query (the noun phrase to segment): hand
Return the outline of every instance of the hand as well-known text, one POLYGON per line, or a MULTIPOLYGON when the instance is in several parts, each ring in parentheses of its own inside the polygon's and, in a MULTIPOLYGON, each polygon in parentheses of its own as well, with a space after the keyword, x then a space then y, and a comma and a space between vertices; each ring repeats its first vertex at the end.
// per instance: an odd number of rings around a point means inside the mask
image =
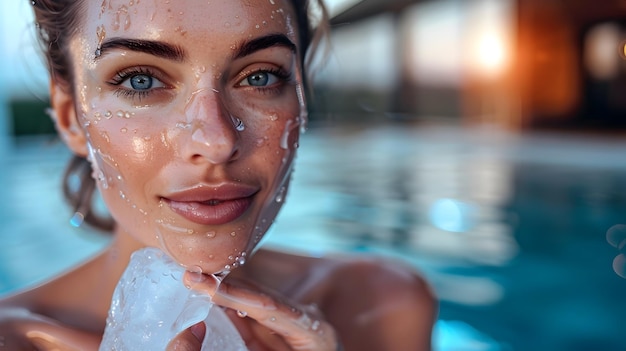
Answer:
MULTIPOLYGON (((237 328, 250 351, 335 351, 340 349, 338 339, 334 328, 324 320, 316 307, 312 306, 301 306, 264 291, 258 287, 238 281, 226 281, 220 282, 209 276, 197 273, 186 272, 184 277, 185 283, 194 290, 206 293, 211 296, 214 303, 226 308, 226 312, 237 328)), ((182 333, 173 340, 167 348, 171 351, 183 351, 200 350, 201 342, 204 336, 204 325, 200 323, 182 333)))

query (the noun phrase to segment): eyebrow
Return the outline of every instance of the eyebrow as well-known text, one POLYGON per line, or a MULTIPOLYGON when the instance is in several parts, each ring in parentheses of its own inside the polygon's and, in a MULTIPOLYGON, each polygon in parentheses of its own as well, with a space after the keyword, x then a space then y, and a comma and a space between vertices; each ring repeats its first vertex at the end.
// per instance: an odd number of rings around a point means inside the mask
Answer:
POLYGON ((296 53, 297 49, 296 45, 284 34, 268 34, 270 35, 263 36, 247 41, 246 41, 239 45, 234 54, 232 59, 238 59, 252 54, 258 51, 276 46, 284 47, 288 49, 294 53, 296 53))
POLYGON ((96 52, 96 60, 106 54, 113 49, 124 49, 144 53, 174 61, 180 62, 185 61, 187 56, 185 51, 179 46, 158 41, 137 39, 115 38, 111 38, 104 41, 98 48, 96 52))
MULTIPOLYGON (((137 52, 140 52, 164 58, 173 61, 182 62, 186 60, 187 55, 184 49, 178 46, 158 41, 137 39, 117 38, 111 38, 104 41, 98 48, 95 59, 98 59, 114 49, 125 49, 137 52)), ((252 54, 258 51, 276 46, 284 47, 296 54, 297 49, 296 45, 284 34, 270 34, 265 36, 260 37, 244 42, 238 46, 233 56, 235 60, 252 54)))

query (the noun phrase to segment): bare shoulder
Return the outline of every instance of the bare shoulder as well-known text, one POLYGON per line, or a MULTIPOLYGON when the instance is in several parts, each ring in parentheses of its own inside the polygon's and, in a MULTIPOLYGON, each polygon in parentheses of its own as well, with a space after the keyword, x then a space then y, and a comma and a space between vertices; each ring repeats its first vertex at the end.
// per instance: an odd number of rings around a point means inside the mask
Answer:
POLYGON ((85 288, 96 284, 88 280, 95 261, 90 261, 37 285, 4 297, 0 299, 0 330, 2 334, 0 340, 4 346, 1 350, 97 350, 105 321, 99 312, 101 304, 91 291, 85 288))
POLYGON ((438 309, 435 295, 426 280, 413 268, 403 263, 391 259, 355 257, 339 259, 329 278, 333 288, 329 290, 324 307, 325 312, 339 331, 347 350, 430 350, 432 329, 435 321, 438 309))
POLYGON ((434 296, 427 281, 416 269, 401 261, 382 257, 358 256, 344 256, 333 258, 329 258, 332 274, 329 278, 334 280, 339 290, 355 290, 359 287, 366 287, 369 295, 373 298, 381 298, 386 301, 391 297, 409 296, 413 299, 429 303, 434 302, 434 296))
POLYGON ((432 329, 437 316, 438 304, 435 295, 427 281, 415 268, 398 260, 377 257, 345 255, 316 258, 276 252, 264 252, 264 260, 276 262, 278 267, 290 267, 280 279, 294 283, 288 290, 289 295, 296 296, 300 301, 317 304, 328 320, 338 331, 346 350, 392 350, 396 351, 409 350, 430 350, 432 329))
POLYGON ((97 350, 99 345, 100 337, 96 334, 90 333, 66 326, 59 322, 50 318, 34 313, 27 309, 18 307, 0 306, 0 324, 2 349, 19 351, 24 350, 59 350, 63 351, 68 350, 97 350))

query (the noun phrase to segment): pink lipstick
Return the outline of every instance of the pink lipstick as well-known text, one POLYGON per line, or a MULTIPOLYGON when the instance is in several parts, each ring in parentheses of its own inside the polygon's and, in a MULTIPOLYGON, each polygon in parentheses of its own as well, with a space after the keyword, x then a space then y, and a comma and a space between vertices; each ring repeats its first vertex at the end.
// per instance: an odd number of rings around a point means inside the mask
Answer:
POLYGON ((255 188, 231 183, 227 183, 214 186, 201 185, 180 191, 174 192, 162 198, 172 211, 192 222, 204 225, 220 225, 228 223, 240 217, 248 210, 252 203, 254 196, 259 190, 255 188))

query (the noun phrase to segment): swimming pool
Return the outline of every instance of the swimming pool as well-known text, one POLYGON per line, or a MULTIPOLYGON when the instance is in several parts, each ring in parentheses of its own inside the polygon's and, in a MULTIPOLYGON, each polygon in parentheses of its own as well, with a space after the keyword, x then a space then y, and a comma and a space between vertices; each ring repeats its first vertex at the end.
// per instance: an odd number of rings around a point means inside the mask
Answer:
MULTIPOLYGON (((605 238, 606 231, 615 224, 626 223, 626 138, 546 134, 518 135, 484 129, 463 129, 453 126, 404 125, 313 126, 303 137, 288 201, 264 244, 319 255, 330 252, 385 255, 411 263, 429 278, 441 300, 440 318, 435 331, 436 350, 456 351, 475 350, 626 350, 623 321, 626 314, 626 281, 615 273, 611 263, 618 252, 605 238)), ((70 209, 58 206, 60 173, 69 155, 61 144, 45 138, 17 141, 4 164, 0 179, 5 186, 5 199, 0 204, 3 228, 0 234, 0 295, 34 283, 79 262, 106 245, 106 237, 69 227, 70 209)))

